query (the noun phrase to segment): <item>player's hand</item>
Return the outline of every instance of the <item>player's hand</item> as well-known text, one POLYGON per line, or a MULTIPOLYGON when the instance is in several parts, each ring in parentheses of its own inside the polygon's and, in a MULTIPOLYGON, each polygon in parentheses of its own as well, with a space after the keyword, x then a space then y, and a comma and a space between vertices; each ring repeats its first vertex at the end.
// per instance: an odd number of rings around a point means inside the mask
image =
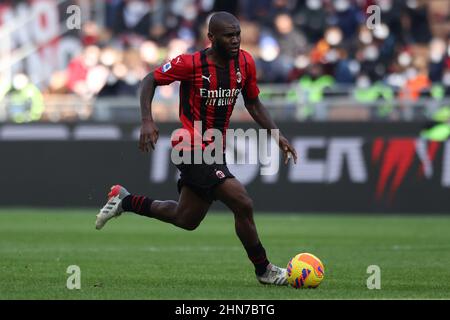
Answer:
POLYGON ((279 139, 279 144, 280 148, 283 152, 284 159, 284 163, 287 164, 292 157, 295 164, 297 163, 297 153, 295 149, 284 136, 280 136, 279 139))
POLYGON ((159 130, 154 121, 150 120, 143 120, 141 128, 139 145, 139 149, 143 152, 147 152, 150 150, 150 146, 154 151, 156 143, 159 137, 159 130))

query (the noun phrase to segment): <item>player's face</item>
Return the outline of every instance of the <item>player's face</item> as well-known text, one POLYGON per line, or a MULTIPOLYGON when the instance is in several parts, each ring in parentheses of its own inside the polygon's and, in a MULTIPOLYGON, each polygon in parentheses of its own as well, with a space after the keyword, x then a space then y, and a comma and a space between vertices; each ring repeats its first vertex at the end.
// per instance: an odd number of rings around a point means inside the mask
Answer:
POLYGON ((230 24, 226 25, 214 35, 213 44, 214 48, 221 54, 230 58, 232 58, 238 55, 240 46, 241 38, 240 33, 241 35, 241 30, 239 24, 230 24))

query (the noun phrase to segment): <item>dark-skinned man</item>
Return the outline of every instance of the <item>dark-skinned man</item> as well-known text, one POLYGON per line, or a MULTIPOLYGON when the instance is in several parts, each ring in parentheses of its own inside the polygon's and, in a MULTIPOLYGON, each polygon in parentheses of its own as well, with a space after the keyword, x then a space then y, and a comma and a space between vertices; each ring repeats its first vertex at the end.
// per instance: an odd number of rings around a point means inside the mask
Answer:
MULTIPOLYGON (((250 54, 240 48, 240 25, 237 18, 227 12, 219 12, 212 15, 208 27, 208 37, 211 42, 211 47, 192 54, 182 54, 150 73, 142 80, 140 101, 142 122, 139 146, 140 150, 146 152, 155 148, 159 134, 159 130, 152 117, 151 106, 156 87, 180 81, 180 118, 183 128, 191 137, 188 144, 172 139, 172 146, 181 153, 190 153, 190 159, 195 158, 193 152, 204 151, 214 140, 206 141, 202 138, 205 131, 211 129, 219 130, 225 136, 231 114, 238 95, 242 93, 247 110, 256 122, 264 129, 269 130, 278 129, 258 97, 259 91, 256 82, 256 70, 254 61, 250 54), (201 137, 196 140, 196 135, 201 137)), ((232 174, 225 163, 224 144, 222 140, 215 150, 223 160, 208 164, 202 159, 200 163, 184 162, 176 166, 181 172, 178 184, 178 190, 180 194, 178 201, 168 200, 162 201, 143 196, 130 194, 123 186, 117 185, 113 186, 108 196, 109 200, 97 216, 96 228, 101 229, 107 221, 123 212, 130 212, 167 222, 187 230, 193 230, 197 228, 207 213, 213 201, 218 200, 222 202, 233 212, 235 220, 235 231, 255 268, 256 277, 262 284, 287 285, 286 270, 270 263, 265 250, 259 238, 253 215, 253 203, 245 188, 232 174)), ((283 135, 278 134, 278 141, 286 163, 292 158, 296 162, 298 154, 283 135)))

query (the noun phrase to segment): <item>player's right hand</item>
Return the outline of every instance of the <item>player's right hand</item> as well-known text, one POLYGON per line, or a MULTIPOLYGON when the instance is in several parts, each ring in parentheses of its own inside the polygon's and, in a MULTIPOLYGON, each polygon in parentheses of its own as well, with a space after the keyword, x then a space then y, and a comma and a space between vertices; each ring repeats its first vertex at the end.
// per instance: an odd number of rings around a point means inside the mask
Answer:
POLYGON ((143 152, 147 152, 150 150, 150 146, 154 151, 157 140, 159 136, 159 130, 154 121, 150 120, 143 120, 141 128, 139 145, 139 149, 143 152))

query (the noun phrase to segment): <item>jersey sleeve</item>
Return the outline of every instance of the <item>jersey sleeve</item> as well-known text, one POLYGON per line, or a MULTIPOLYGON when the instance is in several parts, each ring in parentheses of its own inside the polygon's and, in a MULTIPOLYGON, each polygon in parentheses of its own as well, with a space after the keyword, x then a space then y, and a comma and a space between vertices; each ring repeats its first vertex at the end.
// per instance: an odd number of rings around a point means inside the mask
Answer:
POLYGON ((175 81, 179 81, 192 80, 193 74, 193 65, 192 56, 187 54, 183 54, 176 57, 170 61, 159 67, 154 71, 154 78, 158 85, 167 85, 175 81))
POLYGON ((247 66, 247 75, 245 83, 243 89, 243 96, 245 100, 245 101, 252 100, 256 99, 258 96, 260 91, 257 85, 256 74, 256 66, 254 60, 251 55, 245 52, 245 58, 247 66))

